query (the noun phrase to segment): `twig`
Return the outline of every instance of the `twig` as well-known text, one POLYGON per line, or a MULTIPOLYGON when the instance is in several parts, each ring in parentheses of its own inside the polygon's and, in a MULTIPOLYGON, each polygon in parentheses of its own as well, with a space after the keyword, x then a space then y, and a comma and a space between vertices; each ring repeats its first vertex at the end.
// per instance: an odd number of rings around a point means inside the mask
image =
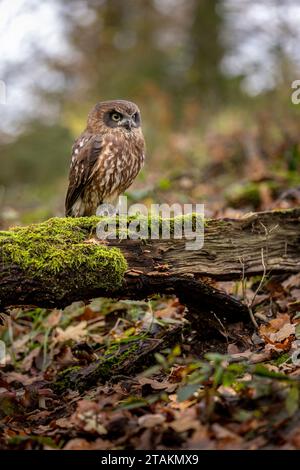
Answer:
POLYGON ((247 307, 249 314, 251 320, 256 329, 260 328, 259 327, 254 316, 252 308, 253 302, 253 298, 251 303, 248 302, 246 291, 246 286, 245 271, 244 264, 241 259, 240 260, 242 267, 242 285, 243 297, 247 307))

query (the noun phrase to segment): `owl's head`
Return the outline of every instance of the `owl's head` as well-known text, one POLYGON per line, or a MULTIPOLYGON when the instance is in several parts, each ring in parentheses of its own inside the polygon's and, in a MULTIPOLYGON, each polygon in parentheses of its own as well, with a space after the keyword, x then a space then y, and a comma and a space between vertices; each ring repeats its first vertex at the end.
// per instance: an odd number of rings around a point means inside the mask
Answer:
POLYGON ((141 118, 139 109, 135 103, 123 100, 113 100, 111 101, 106 101, 98 103, 90 112, 88 118, 88 129, 90 128, 94 132, 106 132, 113 129, 119 129, 125 132, 133 132, 138 130, 141 126, 141 118))

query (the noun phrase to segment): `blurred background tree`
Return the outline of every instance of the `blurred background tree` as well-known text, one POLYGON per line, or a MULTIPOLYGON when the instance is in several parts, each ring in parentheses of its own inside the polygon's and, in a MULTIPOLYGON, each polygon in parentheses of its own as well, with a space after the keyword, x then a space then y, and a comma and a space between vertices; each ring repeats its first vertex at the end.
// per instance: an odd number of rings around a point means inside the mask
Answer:
POLYGON ((249 209, 267 208, 281 190, 299 183, 299 106, 291 104, 291 84, 300 74, 299 28, 300 6, 298 0, 268 0, 264 2, 244 0, 48 0, 41 2, 35 0, 3 0, 0 4, 0 78, 5 81, 8 92, 7 105, 1 105, 0 140, 0 209, 2 224, 29 221, 62 214, 72 140, 84 129, 88 110, 99 100, 122 98, 136 101, 141 108, 148 147, 147 165, 129 193, 130 197, 150 203, 154 200, 206 202, 212 213, 224 213, 225 207, 249 209))

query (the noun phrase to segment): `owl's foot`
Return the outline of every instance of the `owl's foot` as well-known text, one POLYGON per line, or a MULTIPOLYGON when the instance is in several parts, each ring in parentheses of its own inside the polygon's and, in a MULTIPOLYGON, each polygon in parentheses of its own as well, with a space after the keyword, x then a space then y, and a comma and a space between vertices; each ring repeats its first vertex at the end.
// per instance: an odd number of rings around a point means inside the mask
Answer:
POLYGON ((118 210, 119 209, 111 204, 102 203, 97 209, 96 214, 98 216, 111 217, 117 214, 118 210))

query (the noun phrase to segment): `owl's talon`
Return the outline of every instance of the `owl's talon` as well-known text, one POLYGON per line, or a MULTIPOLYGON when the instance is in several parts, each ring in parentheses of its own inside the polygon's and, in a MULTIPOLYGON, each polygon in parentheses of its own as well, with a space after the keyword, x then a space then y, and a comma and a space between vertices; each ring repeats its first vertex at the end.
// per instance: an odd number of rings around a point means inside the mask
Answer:
POLYGON ((110 204, 102 204, 97 210, 96 215, 100 217, 102 216, 107 217, 111 217, 117 214, 117 208, 113 206, 110 204))

